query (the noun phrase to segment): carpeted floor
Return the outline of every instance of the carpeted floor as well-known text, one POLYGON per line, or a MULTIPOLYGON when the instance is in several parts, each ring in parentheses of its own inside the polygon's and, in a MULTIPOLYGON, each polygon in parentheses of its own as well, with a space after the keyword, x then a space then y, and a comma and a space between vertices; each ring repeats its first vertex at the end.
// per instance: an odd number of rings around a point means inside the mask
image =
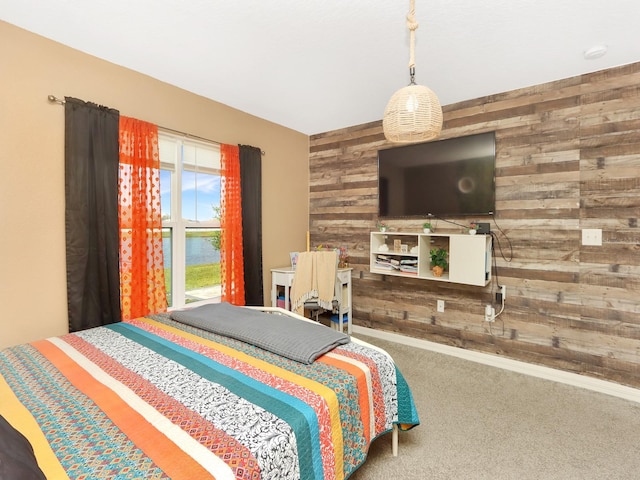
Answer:
POLYGON ((351 480, 468 479, 563 479, 640 479, 640 404, 596 392, 512 372, 454 357, 367 336, 356 334, 358 338, 383 348, 391 354, 411 387, 421 420, 421 425, 407 432, 400 432, 398 457, 392 457, 390 433, 380 437, 372 445, 367 462, 351 476, 351 480))

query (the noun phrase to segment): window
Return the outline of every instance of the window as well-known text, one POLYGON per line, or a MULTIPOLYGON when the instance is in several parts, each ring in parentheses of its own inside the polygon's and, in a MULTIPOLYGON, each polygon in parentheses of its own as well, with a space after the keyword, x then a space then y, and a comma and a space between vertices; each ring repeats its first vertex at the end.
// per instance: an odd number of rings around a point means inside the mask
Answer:
POLYGON ((170 308, 176 308, 191 304, 219 299, 221 294, 220 253, 220 214, 221 196, 220 150, 218 145, 199 141, 159 131, 161 202, 163 226, 163 244, 167 293, 167 301, 170 308))

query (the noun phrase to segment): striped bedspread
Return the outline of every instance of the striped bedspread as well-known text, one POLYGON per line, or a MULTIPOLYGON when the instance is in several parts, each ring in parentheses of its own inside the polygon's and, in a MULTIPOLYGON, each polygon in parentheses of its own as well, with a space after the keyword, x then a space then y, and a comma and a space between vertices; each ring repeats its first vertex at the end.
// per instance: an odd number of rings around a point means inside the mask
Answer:
POLYGON ((365 461, 370 442, 396 424, 405 430, 420 423, 409 389, 390 357, 382 350, 354 339, 307 365, 274 354, 245 343, 175 322, 165 313, 17 346, 0 351, 0 414, 30 441, 42 472, 50 479, 141 479, 161 478, 182 479, 345 479, 365 461))

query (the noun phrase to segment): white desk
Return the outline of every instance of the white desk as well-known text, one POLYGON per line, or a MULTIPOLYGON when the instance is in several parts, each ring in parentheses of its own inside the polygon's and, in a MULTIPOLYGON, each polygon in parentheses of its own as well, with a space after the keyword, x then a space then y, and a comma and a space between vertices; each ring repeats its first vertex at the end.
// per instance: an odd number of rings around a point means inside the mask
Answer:
MULTIPOLYGON (((337 277, 342 286, 343 297, 339 304, 339 311, 337 315, 337 321, 332 318, 332 326, 342 332, 343 330, 344 316, 347 315, 347 333, 351 335, 352 325, 352 293, 351 274, 352 268, 339 268, 337 272, 337 277)), ((293 280, 295 271, 290 267, 272 268, 271 302, 273 307, 278 307, 278 287, 283 287, 284 293, 284 305, 279 305, 287 310, 291 310, 290 299, 290 290, 293 280)))

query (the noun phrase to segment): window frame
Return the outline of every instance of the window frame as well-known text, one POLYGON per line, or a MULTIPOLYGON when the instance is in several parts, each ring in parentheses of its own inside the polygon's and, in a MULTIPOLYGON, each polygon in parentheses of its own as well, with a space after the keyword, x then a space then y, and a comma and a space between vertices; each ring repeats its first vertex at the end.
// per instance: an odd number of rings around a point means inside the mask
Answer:
MULTIPOLYGON (((220 147, 219 143, 195 139, 186 135, 165 131, 159 129, 158 134, 159 139, 168 139, 175 143, 175 163, 164 161, 160 156, 160 170, 171 171, 171 208, 169 219, 162 218, 162 229, 170 229, 171 235, 171 303, 168 307, 168 311, 211 303, 220 303, 221 295, 198 301, 186 302, 186 234, 189 229, 202 228, 222 231, 219 220, 186 220, 182 218, 182 188, 183 156, 181 151, 186 144, 216 150, 219 156, 220 147)), ((191 171, 198 173, 218 174, 222 178, 222 169, 209 169, 205 167, 196 168, 191 171)))

